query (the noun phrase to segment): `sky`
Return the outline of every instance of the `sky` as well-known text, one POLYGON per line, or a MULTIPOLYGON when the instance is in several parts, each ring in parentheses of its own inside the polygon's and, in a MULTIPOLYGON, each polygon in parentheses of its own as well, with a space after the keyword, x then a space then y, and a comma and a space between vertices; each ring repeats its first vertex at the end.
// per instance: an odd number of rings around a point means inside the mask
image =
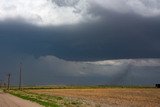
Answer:
POLYGON ((57 84, 76 85, 152 85, 160 83, 160 26, 160 0, 83 0, 0 0, 0 81, 6 81, 6 74, 11 73, 12 84, 18 84, 19 66, 19 62, 23 63, 22 69, 23 83, 25 85, 53 85, 57 84))

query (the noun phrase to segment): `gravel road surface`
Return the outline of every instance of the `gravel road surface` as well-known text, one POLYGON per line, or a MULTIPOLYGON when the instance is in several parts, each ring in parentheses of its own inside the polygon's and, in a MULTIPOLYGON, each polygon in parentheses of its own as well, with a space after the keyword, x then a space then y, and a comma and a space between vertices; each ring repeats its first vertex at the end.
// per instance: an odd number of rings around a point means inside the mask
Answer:
POLYGON ((36 103, 30 101, 24 100, 20 98, 16 97, 6 93, 0 92, 0 107, 44 107, 36 103))

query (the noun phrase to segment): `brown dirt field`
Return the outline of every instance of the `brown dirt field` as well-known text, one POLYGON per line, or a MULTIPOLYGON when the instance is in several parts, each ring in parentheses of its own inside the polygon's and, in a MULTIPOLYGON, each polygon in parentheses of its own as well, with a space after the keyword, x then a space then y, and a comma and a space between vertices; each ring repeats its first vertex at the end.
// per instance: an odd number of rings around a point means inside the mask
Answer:
POLYGON ((33 90, 29 90, 29 91, 34 93, 51 95, 56 96, 62 96, 72 98, 81 99, 96 103, 97 104, 102 107, 106 107, 108 106, 115 107, 119 106, 117 107, 160 107, 160 89, 150 89, 132 88, 106 88, 104 89, 45 89, 33 90))

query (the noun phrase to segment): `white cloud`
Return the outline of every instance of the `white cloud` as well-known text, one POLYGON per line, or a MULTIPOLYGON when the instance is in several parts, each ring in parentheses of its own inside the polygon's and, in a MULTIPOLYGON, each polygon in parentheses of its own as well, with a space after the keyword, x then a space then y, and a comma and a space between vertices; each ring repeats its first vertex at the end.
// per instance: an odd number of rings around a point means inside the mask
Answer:
POLYGON ((160 14, 160 1, 158 0, 94 0, 94 2, 107 9, 122 13, 129 13, 133 12, 142 16, 149 17, 159 16, 160 14))
POLYGON ((69 0, 61 1, 63 5, 63 6, 58 5, 58 4, 57 0, 0 0, 0 20, 4 20, 8 18, 14 19, 18 18, 22 18, 26 20, 28 22, 33 24, 44 25, 55 25, 68 24, 72 24, 77 23, 81 21, 85 21, 85 19, 89 19, 91 17, 88 13, 87 15, 88 2, 87 4, 86 0, 79 0, 76 2, 72 1, 74 0, 69 0))
POLYGON ((149 17, 154 17, 160 15, 160 1, 158 0, 0 0, 0 21, 2 21, 8 19, 14 19, 21 18, 25 20, 26 22, 38 25, 57 25, 70 24, 74 24, 91 20, 95 20, 100 16, 95 16, 93 17, 91 12, 89 12, 91 4, 93 3, 109 10, 121 13, 131 13, 133 12, 142 16, 149 17))
POLYGON ((97 65, 101 65, 108 66, 106 65, 115 66, 121 66, 125 65, 140 66, 150 66, 148 67, 153 66, 160 66, 160 59, 122 59, 120 60, 107 60, 101 61, 91 62, 87 62, 89 63, 97 65))

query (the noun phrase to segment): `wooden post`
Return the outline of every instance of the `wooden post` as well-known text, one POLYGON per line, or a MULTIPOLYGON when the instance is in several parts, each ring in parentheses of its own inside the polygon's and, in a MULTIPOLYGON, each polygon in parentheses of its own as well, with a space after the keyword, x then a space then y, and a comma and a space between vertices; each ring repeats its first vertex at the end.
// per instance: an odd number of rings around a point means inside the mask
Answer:
POLYGON ((22 80, 21 82, 22 78, 22 63, 20 63, 20 67, 19 71, 20 69, 19 74, 19 90, 21 90, 21 84, 22 80))
POLYGON ((0 88, 2 88, 2 80, 0 80, 0 88))
POLYGON ((9 91, 10 87, 10 80, 11 74, 6 75, 8 76, 8 83, 7 88, 9 91))

